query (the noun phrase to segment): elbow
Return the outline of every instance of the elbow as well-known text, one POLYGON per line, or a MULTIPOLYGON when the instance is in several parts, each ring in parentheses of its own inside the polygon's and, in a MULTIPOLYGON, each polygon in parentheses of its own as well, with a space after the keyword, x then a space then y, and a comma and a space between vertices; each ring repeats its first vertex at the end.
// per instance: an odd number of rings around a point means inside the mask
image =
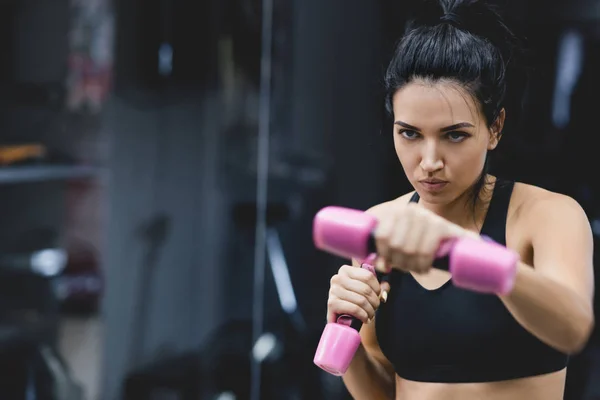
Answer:
POLYGON ((586 347, 595 325, 595 320, 592 312, 587 317, 583 318, 579 323, 573 325, 570 334, 564 344, 563 349, 559 349, 569 355, 575 355, 581 352, 586 347))

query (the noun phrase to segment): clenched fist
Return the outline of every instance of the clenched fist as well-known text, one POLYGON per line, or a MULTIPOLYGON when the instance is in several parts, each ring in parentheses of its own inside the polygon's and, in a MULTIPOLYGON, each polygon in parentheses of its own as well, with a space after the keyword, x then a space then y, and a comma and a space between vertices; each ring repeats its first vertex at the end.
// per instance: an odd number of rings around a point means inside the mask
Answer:
POLYGON ((357 266, 344 265, 339 269, 338 273, 331 278, 331 284, 329 292, 327 318, 327 322, 334 322, 339 315, 350 315, 360 320, 364 323, 371 323, 376 311, 380 305, 380 301, 385 302, 390 288, 387 282, 379 283, 375 275, 367 269, 356 267, 357 266))

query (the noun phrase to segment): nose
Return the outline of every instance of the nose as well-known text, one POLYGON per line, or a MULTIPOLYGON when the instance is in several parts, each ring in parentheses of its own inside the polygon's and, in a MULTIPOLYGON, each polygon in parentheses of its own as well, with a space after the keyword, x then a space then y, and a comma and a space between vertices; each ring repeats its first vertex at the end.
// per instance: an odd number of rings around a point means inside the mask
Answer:
POLYGON ((422 156, 420 166, 424 172, 430 173, 435 172, 441 170, 444 166, 443 160, 439 153, 439 148, 438 144, 434 141, 428 141, 424 143, 422 152, 422 156))

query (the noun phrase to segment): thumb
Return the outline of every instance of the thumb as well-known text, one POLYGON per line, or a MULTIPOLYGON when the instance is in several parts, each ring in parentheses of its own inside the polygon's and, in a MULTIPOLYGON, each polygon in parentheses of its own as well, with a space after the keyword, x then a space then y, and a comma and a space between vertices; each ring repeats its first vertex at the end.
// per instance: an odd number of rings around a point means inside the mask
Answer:
POLYGON ((382 282, 380 286, 381 290, 380 295, 380 299, 385 303, 387 300, 388 295, 390 290, 390 286, 388 282, 384 281, 385 282, 382 282))
POLYGON ((329 310, 327 311, 326 322, 328 323, 335 322, 336 318, 336 314, 333 312, 329 310))

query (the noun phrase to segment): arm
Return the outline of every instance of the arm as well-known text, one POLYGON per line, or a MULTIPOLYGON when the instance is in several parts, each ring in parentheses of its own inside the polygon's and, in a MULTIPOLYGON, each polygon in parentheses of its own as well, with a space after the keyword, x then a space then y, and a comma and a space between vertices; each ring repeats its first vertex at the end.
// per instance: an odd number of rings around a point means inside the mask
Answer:
MULTIPOLYGON (((363 324, 360 332, 361 338, 361 344, 358 349, 353 360, 344 376, 342 378, 346 387, 354 399, 359 400, 374 400, 395 399, 395 372, 393 367, 382 352, 377 341, 375 329, 375 321, 373 320, 370 324, 363 324)), ((360 266, 357 262, 353 260, 353 266, 360 266)))
POLYGON ((521 325, 541 340, 560 351, 568 354, 577 353, 585 346, 594 325, 593 303, 593 241, 591 229, 587 217, 579 205, 569 197, 553 194, 536 202, 527 213, 527 226, 531 227, 529 237, 533 250, 533 267, 523 263, 519 264, 513 291, 508 295, 500 297, 507 308, 521 325))

